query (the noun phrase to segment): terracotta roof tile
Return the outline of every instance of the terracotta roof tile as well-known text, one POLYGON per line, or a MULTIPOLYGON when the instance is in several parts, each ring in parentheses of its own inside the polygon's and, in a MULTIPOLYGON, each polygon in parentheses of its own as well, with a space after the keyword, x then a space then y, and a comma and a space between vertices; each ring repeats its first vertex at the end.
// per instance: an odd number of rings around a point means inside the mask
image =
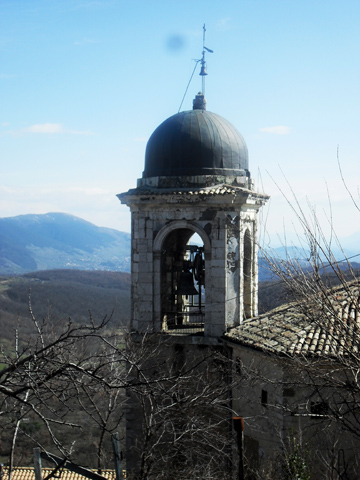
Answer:
MULTIPOLYGON (((35 480, 34 467, 18 467, 13 470, 11 476, 11 480, 35 480)), ((62 469, 57 473, 55 478, 62 480, 84 480, 85 477, 81 475, 66 469, 62 469)), ((115 470, 102 470, 101 475, 109 480, 115 480, 116 478, 115 470)), ((51 468, 42 468, 42 477, 43 479, 50 474, 54 470, 51 468)), ((3 475, 2 480, 8 480, 8 467, 3 467, 3 475)), ((97 470, 91 470, 96 473, 97 473, 97 470)))

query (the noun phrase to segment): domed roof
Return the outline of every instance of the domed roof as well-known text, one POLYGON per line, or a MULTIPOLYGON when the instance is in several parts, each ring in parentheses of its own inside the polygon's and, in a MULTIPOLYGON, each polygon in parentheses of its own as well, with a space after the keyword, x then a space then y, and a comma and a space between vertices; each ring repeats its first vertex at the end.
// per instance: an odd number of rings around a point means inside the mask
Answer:
POLYGON ((248 153, 246 143, 241 135, 234 126, 221 116, 203 109, 196 109, 176 114, 164 121, 152 134, 147 144, 145 158, 145 167, 142 178, 166 176, 187 176, 210 175, 239 176, 250 176, 248 169, 248 153))

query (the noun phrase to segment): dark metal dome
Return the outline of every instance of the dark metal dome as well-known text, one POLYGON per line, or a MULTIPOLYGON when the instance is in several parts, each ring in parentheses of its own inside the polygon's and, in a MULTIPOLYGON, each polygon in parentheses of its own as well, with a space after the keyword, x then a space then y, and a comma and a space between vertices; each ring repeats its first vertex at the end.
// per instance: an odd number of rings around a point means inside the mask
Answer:
POLYGON ((176 114, 164 121, 152 134, 147 144, 145 158, 145 169, 143 173, 143 178, 152 177, 171 176, 223 175, 228 176, 250 176, 248 168, 248 153, 246 143, 241 135, 234 126, 221 116, 203 109, 196 109, 176 114))

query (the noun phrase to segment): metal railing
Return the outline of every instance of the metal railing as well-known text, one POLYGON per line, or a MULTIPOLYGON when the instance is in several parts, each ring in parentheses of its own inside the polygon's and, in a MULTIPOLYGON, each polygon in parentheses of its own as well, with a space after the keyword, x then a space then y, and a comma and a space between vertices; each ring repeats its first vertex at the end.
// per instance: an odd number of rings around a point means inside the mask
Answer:
POLYGON ((170 334, 184 335, 191 334, 201 334, 204 332, 204 328, 205 312, 197 310, 198 311, 171 312, 165 312, 163 319, 163 331, 164 331, 170 334))

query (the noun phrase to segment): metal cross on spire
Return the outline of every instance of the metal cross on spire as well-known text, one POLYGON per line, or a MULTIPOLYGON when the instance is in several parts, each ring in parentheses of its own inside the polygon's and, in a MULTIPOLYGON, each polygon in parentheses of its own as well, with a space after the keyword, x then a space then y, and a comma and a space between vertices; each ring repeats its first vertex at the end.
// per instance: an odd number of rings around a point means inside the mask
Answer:
POLYGON ((202 76, 202 93, 205 97, 205 76, 207 75, 206 68, 205 55, 206 51, 212 53, 214 51, 210 49, 205 46, 205 35, 206 31, 205 24, 203 26, 203 44, 202 57, 200 61, 201 65, 200 76, 202 76))

